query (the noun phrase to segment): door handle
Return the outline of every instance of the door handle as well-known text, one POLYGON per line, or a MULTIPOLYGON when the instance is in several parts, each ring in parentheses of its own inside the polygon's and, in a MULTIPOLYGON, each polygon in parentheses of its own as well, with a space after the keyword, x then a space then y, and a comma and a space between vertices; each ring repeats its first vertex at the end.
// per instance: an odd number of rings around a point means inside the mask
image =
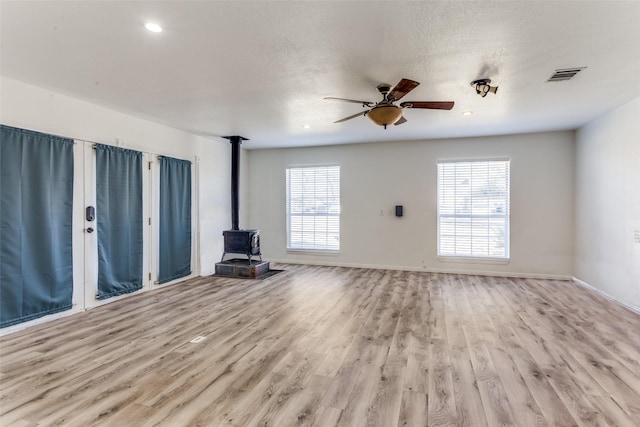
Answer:
POLYGON ((86 229, 86 232, 89 233, 93 233, 94 229, 90 227, 86 229))

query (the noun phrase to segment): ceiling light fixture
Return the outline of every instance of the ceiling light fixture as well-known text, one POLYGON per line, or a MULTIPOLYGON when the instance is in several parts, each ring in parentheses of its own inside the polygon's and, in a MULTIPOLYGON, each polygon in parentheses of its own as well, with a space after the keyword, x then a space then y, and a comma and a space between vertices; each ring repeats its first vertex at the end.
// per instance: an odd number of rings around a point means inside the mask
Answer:
POLYGON ((149 31, 157 33, 162 32, 162 27, 155 23, 149 22, 145 24, 145 28, 149 31))
POLYGON ((498 87, 496 86, 490 86, 491 79, 480 79, 471 82, 470 85, 475 88, 477 94, 481 96, 481 97, 485 97, 489 92, 496 94, 498 87))
POLYGON ((402 111, 398 106, 388 104, 384 105, 377 106, 372 109, 365 114, 373 122, 377 125, 382 126, 385 128, 389 125, 395 124, 402 116, 402 111))
POLYGON ((308 124, 304 124, 302 127, 305 129, 309 129, 312 127, 308 124))
POLYGON ((469 116, 473 114, 473 111, 465 111, 461 114, 464 116, 469 116))

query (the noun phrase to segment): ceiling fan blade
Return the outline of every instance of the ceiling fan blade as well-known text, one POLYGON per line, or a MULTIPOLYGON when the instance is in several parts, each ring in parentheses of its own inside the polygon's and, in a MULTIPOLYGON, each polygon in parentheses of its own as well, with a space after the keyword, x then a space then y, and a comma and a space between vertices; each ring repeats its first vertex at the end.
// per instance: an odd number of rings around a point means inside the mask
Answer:
POLYGON ((417 87, 420 83, 409 79, 403 78, 391 91, 387 96, 392 102, 400 100, 403 97, 408 93, 417 87))
POLYGON ((393 124, 396 125, 396 126, 404 123, 408 121, 407 120, 403 115, 396 123, 393 124))
POLYGON ((357 117, 363 115, 361 116, 367 115, 365 114, 369 112, 369 110, 366 110, 353 115, 352 115, 336 121, 333 123, 340 123, 357 117))
POLYGON ((454 102, 447 102, 425 101, 410 101, 408 102, 404 102, 399 105, 403 108, 409 108, 430 109, 450 110, 454 107, 454 102))
POLYGON ((374 103, 369 101, 364 101, 349 99, 333 97, 326 97, 323 99, 330 100, 336 100, 353 103, 362 104, 363 106, 370 107, 374 105, 374 103))

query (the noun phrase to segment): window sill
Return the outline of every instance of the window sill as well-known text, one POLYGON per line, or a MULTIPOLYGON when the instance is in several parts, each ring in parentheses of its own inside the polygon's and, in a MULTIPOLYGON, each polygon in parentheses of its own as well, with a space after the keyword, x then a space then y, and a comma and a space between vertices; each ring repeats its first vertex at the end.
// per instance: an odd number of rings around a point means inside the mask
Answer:
POLYGON ((441 262, 454 263, 477 264, 484 264, 505 265, 510 263, 510 258, 493 258, 473 257, 451 256, 438 256, 437 259, 441 262))

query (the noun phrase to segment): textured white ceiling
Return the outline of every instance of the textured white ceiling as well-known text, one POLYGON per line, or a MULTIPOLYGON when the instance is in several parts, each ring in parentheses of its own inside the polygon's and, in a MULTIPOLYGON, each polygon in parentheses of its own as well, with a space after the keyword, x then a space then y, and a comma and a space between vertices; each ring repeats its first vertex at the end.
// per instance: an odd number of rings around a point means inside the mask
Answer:
POLYGON ((242 144, 246 148, 283 147, 503 134, 575 128, 640 95, 640 1, 523 1, 433 2, 237 1, 0 1, 1 34, 0 74, 207 137, 238 134, 252 139, 242 144), (322 100, 327 96, 378 101, 377 83, 396 83, 405 76, 422 84, 402 100, 456 101, 453 111, 404 110, 408 123, 383 130, 363 116, 337 125, 333 121, 363 110, 356 104, 322 100), (498 94, 480 98, 468 82, 486 76, 499 86, 498 94), (569 82, 545 83, 556 68, 589 67, 569 82), (158 34, 147 32, 142 25, 149 19, 162 24, 164 31, 158 34), (467 109, 475 112, 470 116, 461 116, 467 109))

